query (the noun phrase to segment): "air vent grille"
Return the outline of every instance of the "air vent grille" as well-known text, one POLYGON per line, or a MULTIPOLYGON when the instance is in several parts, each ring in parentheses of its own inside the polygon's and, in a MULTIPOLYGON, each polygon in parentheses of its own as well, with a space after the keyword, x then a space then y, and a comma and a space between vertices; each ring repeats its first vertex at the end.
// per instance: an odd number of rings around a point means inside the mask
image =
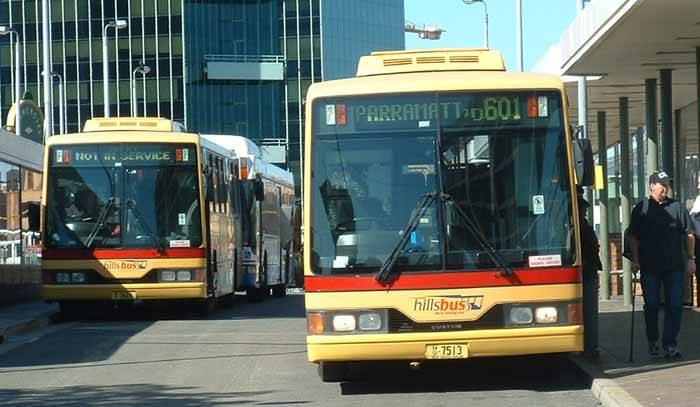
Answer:
POLYGON ((412 58, 393 58, 391 59, 384 59, 383 61, 383 65, 386 66, 412 65, 412 58))
POLYGON ((453 63, 479 63, 479 56, 477 55, 453 55, 455 56, 450 56, 450 62, 453 63))
POLYGON ((417 57, 416 59, 416 63, 419 64, 427 64, 440 63, 444 63, 445 61, 445 57, 441 56, 434 56, 432 57, 417 57))

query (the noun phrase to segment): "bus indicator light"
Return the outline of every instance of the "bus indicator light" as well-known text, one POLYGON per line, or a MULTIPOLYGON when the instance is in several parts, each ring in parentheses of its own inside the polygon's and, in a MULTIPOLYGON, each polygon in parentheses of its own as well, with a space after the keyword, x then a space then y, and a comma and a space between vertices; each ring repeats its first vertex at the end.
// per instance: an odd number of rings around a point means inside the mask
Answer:
POLYGON ((308 330, 310 334, 318 335, 323 334, 325 329, 324 326, 324 318, 323 314, 319 313, 309 313, 307 318, 308 322, 308 330))
POLYGON ((189 149, 187 148, 183 148, 182 151, 182 161, 189 161, 189 149))
POLYGON ((568 305, 568 323, 570 324, 577 325, 582 323, 582 305, 579 301, 568 305))
POLYGON ((336 105, 336 114, 337 124, 343 126, 347 124, 346 105, 344 104, 340 104, 336 105))
POLYGON ((336 118, 335 105, 326 105, 326 125, 327 125, 331 126, 336 124, 336 118))
POLYGON ((528 117, 531 118, 535 118, 539 116, 538 109, 538 101, 536 97, 533 96, 528 98, 527 107, 528 113, 528 117))
POLYGON ((179 161, 183 161, 183 156, 182 149, 176 149, 176 161, 181 162, 179 161))
POLYGON ((547 117, 548 115, 548 101, 546 96, 539 96, 537 105, 538 107, 538 113, 539 117, 547 117))

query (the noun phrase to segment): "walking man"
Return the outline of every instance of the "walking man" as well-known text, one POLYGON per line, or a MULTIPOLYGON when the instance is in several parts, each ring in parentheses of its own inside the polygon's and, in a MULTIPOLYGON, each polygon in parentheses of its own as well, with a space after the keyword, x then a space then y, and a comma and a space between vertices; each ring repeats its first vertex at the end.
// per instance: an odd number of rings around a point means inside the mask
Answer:
POLYGON ((661 285, 663 284, 665 301, 662 345, 666 358, 680 358, 681 354, 678 347, 677 339, 681 326, 685 273, 695 273, 694 238, 694 231, 690 217, 686 209, 678 202, 668 197, 670 179, 667 173, 662 171, 652 173, 649 179, 650 197, 636 204, 632 211, 629 228, 629 240, 634 272, 641 270, 641 280, 643 293, 646 330, 650 356, 659 356, 658 309, 659 311, 661 285))

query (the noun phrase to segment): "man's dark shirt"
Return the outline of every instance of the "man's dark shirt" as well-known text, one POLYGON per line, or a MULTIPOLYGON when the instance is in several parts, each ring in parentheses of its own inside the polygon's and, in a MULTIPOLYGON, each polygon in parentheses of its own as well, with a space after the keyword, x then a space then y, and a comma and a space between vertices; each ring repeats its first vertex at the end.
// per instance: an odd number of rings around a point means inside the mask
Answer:
POLYGON ((635 235, 640 243, 638 251, 641 271, 657 273, 674 272, 681 272, 686 270, 687 262, 687 234, 694 232, 692 222, 686 209, 678 202, 669 198, 659 204, 649 196, 648 210, 646 214, 642 214, 643 201, 636 204, 632 211, 629 228, 629 234, 635 235))

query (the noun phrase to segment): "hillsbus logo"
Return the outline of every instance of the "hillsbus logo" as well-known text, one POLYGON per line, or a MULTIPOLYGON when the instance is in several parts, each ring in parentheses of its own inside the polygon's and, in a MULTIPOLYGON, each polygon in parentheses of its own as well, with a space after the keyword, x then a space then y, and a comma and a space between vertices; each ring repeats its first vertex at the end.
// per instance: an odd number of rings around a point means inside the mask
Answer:
POLYGON ((109 270, 127 271, 130 270, 143 270, 147 268, 147 261, 122 260, 111 260, 103 262, 104 267, 109 270))
POLYGON ((438 296, 416 297, 412 298, 414 302, 413 307, 414 311, 425 312, 434 312, 437 314, 459 314, 474 310, 481 310, 484 296, 480 295, 467 296, 461 295, 445 295, 443 296, 438 296))

